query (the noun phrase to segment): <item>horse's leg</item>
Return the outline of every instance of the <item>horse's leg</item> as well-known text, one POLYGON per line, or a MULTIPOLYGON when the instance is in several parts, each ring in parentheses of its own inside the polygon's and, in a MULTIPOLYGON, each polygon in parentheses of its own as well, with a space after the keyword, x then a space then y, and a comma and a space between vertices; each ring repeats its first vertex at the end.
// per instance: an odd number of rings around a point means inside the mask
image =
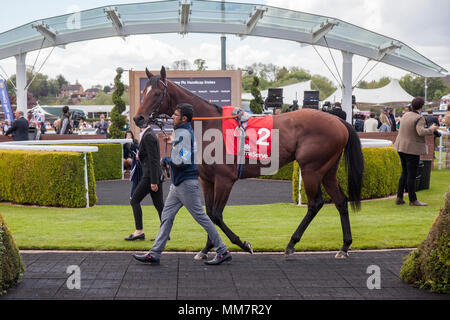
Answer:
POLYGON ((335 258, 348 258, 348 250, 352 242, 352 237, 349 217, 348 208, 348 203, 347 199, 338 182, 336 175, 339 160, 336 165, 324 176, 323 183, 325 189, 332 199, 340 215, 341 224, 343 233, 343 245, 340 251, 336 254, 335 258))
MULTIPOLYGON (((212 219, 213 208, 214 200, 214 183, 212 183, 201 178, 199 178, 202 188, 205 200, 205 204, 206 210, 207 215, 212 219)), ((195 259, 197 260, 206 259, 207 257, 208 252, 213 248, 213 245, 209 237, 207 237, 207 241, 205 247, 199 252, 198 252, 194 258, 195 259)))
POLYGON ((254 253, 250 244, 248 241, 242 242, 238 236, 224 223, 223 218, 223 211, 228 200, 234 181, 224 181, 224 177, 221 177, 221 183, 215 183, 214 201, 212 219, 213 222, 220 227, 220 228, 230 240, 234 244, 240 247, 245 251, 252 253, 254 253))
POLYGON ((297 229, 292 236, 285 250, 285 256, 286 258, 291 254, 295 252, 295 244, 299 242, 304 232, 314 218, 318 212, 322 207, 324 203, 321 193, 320 184, 321 180, 321 176, 316 172, 302 172, 302 180, 303 180, 308 200, 308 210, 306 215, 301 222, 297 229))

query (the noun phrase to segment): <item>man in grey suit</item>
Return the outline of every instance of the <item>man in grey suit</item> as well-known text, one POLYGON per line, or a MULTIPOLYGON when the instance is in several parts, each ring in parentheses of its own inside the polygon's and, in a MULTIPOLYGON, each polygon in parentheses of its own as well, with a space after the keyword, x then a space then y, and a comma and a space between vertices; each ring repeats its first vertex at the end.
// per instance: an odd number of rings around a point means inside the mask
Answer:
POLYGON ((12 134, 13 136, 13 140, 16 141, 20 141, 29 140, 28 135, 29 124, 27 120, 24 118, 24 112, 19 110, 15 112, 15 115, 16 119, 13 123, 12 125, 5 133, 6 136, 12 134))

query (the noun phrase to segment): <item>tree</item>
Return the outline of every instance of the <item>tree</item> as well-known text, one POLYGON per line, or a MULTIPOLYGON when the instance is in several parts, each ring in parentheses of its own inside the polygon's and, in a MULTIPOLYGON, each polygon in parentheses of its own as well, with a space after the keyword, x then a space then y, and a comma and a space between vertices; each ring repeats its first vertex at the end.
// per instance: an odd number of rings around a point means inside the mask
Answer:
POLYGON ((315 75, 311 77, 311 88, 319 91, 319 100, 323 100, 330 96, 336 89, 336 88, 330 80, 325 77, 319 75, 315 75))
MULTIPOLYGON (((416 76, 412 74, 407 74, 401 78, 399 82, 403 89, 411 95, 415 97, 420 96, 424 97, 425 93, 425 78, 420 76, 416 76)), ((431 100, 442 94, 441 97, 449 92, 449 90, 444 81, 443 78, 427 78, 427 100, 431 100)))
POLYGON ((263 110, 262 106, 264 102, 261 95, 259 88, 258 90, 259 82, 259 78, 256 76, 254 76, 252 85, 251 90, 251 94, 252 94, 254 98, 250 102, 250 109, 253 114, 262 114, 263 110))
POLYGON ((111 87, 107 85, 103 88, 103 92, 105 93, 109 93, 111 91, 111 87))
POLYGON ((109 131, 111 138, 116 139, 123 138, 124 134, 122 130, 125 125, 126 121, 125 117, 121 115, 125 110, 126 107, 124 102, 121 97, 124 92, 124 85, 120 79, 124 69, 119 68, 116 70, 117 74, 114 80, 115 88, 116 88, 112 95, 112 98, 114 105, 113 109, 111 111, 111 121, 112 123, 109 131))
POLYGON ((278 70, 276 75, 276 79, 274 80, 279 81, 286 76, 289 72, 287 68, 283 66, 283 67, 278 70))
POLYGON ((197 70, 205 70, 207 69, 206 62, 204 59, 199 58, 195 60, 194 61, 194 65, 196 66, 197 70))
POLYGON ((382 77, 377 81, 373 80, 370 82, 364 81, 364 80, 359 83, 357 87, 363 89, 374 89, 383 87, 390 83, 390 81, 389 77, 382 77))
POLYGON ((173 62, 172 65, 172 69, 175 70, 192 70, 192 69, 191 65, 189 61, 185 59, 181 59, 183 60, 178 60, 173 62))
POLYGON ((60 74, 56 77, 56 81, 57 79, 59 86, 60 91, 63 85, 68 85, 69 83, 62 74, 60 74))
MULTIPOLYGON (((253 76, 246 74, 244 75, 242 75, 242 90, 245 92, 251 92, 253 83, 253 76)), ((265 90, 270 87, 272 83, 264 79, 259 78, 259 87, 261 90, 265 90)))
POLYGON ((295 70, 297 71, 292 71, 287 74, 273 85, 276 86, 282 86, 291 84, 299 82, 303 82, 311 79, 311 75, 307 72, 304 70, 295 70))

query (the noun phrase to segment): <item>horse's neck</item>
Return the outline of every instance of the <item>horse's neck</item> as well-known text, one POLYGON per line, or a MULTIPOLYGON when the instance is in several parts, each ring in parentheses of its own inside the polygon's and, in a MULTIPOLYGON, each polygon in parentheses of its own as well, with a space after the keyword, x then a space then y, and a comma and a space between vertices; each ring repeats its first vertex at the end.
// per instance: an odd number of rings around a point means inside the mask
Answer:
POLYGON ((194 110, 194 116, 197 117, 219 116, 221 115, 217 109, 213 106, 208 103, 195 95, 181 88, 176 86, 176 93, 171 98, 174 102, 173 108, 175 109, 176 105, 183 103, 188 103, 192 105, 194 110))

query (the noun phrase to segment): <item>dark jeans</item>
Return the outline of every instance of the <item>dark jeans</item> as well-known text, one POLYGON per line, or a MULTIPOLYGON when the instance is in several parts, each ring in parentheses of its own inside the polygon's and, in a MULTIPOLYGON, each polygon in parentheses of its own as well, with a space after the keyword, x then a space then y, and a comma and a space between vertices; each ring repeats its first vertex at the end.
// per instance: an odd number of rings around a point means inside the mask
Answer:
POLYGON ((140 181, 135 190, 131 199, 130 203, 132 207, 135 221, 136 230, 143 230, 142 215, 142 211, 140 203, 149 193, 154 205, 158 212, 159 218, 161 222, 161 215, 164 207, 163 192, 162 184, 161 181, 158 185, 158 191, 156 192, 152 191, 151 188, 150 178, 144 176, 140 181))
POLYGON ((416 184, 417 170, 420 159, 420 155, 416 155, 406 154, 398 151, 401 161, 402 169, 402 173, 399 182, 397 197, 402 199, 406 186, 408 191, 409 201, 412 202, 417 200, 416 191, 415 193, 416 188, 416 184))

